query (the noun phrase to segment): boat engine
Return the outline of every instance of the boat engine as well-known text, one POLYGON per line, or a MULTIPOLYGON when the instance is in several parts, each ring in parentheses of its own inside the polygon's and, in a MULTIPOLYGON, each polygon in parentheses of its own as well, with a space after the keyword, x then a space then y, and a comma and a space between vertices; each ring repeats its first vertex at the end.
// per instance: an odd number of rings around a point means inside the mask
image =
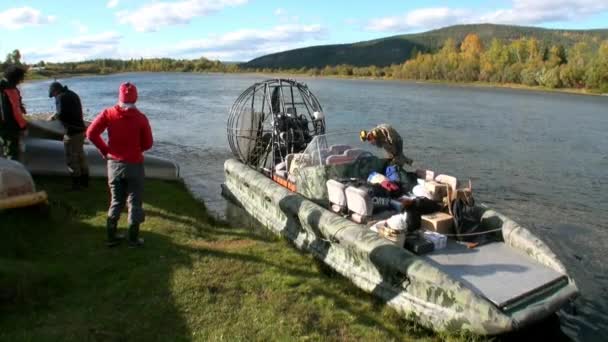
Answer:
POLYGON ((255 169, 268 171, 272 173, 276 164, 284 162, 288 154, 303 152, 314 136, 325 133, 325 119, 321 106, 318 101, 305 84, 289 79, 270 79, 262 82, 256 83, 243 92, 235 102, 230 111, 227 126, 227 132, 228 140, 231 150, 236 158, 255 169))

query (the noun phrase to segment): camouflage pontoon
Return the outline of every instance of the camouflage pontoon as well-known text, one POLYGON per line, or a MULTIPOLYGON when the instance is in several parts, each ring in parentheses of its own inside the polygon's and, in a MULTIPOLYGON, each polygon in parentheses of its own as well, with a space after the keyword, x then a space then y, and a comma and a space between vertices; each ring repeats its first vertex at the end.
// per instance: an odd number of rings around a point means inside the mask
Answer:
MULTIPOLYGON (((391 306, 406 315, 415 315, 419 322, 435 330, 457 331, 466 330, 480 334, 498 334, 518 329, 547 317, 558 310, 577 294, 577 287, 553 252, 527 229, 495 211, 482 206, 477 207, 483 212, 481 224, 488 230, 501 229, 502 241, 486 244, 471 250, 450 240, 447 248, 425 255, 416 255, 373 232, 367 226, 355 223, 329 210, 298 193, 291 191, 237 160, 232 159, 225 162, 225 193, 242 206, 245 210, 273 232, 293 242, 297 247, 308 251, 364 290, 382 298, 391 306)), ((325 166, 315 166, 316 170, 307 170, 323 178, 337 171, 325 166)))

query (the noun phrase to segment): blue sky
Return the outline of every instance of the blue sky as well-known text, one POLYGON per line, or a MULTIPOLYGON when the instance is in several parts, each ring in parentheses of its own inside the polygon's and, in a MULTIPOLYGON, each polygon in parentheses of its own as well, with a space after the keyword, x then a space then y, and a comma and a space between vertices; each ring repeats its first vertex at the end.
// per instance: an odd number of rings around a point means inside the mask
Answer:
POLYGON ((20 49, 26 62, 51 61, 75 61, 93 58, 128 58, 151 57, 195 58, 202 57, 227 61, 244 61, 269 53, 306 46, 360 41, 398 34, 423 31, 455 24, 484 22, 573 29, 606 28, 608 24, 608 0, 505 0, 489 2, 472 0, 450 1, 353 1, 335 0, 281 1, 259 0, 97 0, 79 1, 57 0, 0 0, 0 57, 16 48, 20 49))

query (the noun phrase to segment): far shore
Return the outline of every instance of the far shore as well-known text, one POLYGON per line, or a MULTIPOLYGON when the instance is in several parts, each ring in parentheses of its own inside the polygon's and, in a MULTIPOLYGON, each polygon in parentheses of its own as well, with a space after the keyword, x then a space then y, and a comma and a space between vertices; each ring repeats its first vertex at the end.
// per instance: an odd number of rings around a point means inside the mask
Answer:
POLYGON ((51 76, 43 76, 39 74, 33 74, 28 76, 26 81, 37 81, 53 79, 66 79, 75 77, 94 76, 105 76, 123 73, 177 73, 200 74, 215 74, 238 75, 262 75, 269 78, 283 77, 288 78, 310 78, 315 79, 319 78, 334 79, 361 80, 386 81, 410 83, 431 84, 465 87, 488 88, 499 88, 543 92, 559 93, 579 95, 596 96, 608 96, 608 93, 602 93, 587 89, 565 88, 550 88, 539 86, 529 86, 521 84, 511 83, 506 83, 484 82, 480 81, 474 82, 459 82, 440 80, 430 80, 400 79, 380 77, 366 77, 333 75, 313 75, 292 73, 276 72, 253 72, 249 71, 234 73, 210 72, 203 72, 157 71, 125 71, 120 72, 101 74, 86 73, 78 74, 59 74, 51 76))

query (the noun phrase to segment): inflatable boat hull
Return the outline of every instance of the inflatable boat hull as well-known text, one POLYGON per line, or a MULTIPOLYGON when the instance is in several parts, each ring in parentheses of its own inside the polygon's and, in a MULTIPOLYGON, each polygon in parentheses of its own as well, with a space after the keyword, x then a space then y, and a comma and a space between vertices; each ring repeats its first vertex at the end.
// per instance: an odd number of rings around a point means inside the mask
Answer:
MULTIPOLYGON (((563 266, 547 246, 520 225, 489 209, 485 215, 502 220, 505 243, 496 243, 496 247, 507 250, 506 255, 525 259, 550 275, 552 280, 501 305, 489 300, 481 291, 470 284, 462 277, 448 273, 449 265, 440 268, 436 262, 426 257, 416 255, 403 248, 399 247, 363 226, 350 221, 283 187, 239 161, 231 159, 224 162, 225 176, 224 193, 240 205, 251 215, 273 232, 293 242, 296 247, 307 251, 352 281, 356 286, 382 299, 388 304, 407 316, 414 315, 420 323, 435 330, 452 332, 467 331, 484 335, 493 335, 515 330, 547 317, 555 312, 577 294, 577 289, 572 279, 568 277, 563 266)), ((513 272, 518 272, 517 268, 510 267, 513 272)))
MULTIPOLYGON (((25 139, 25 165, 30 172, 35 175, 69 176, 69 172, 66 164, 65 157, 64 146, 62 141, 29 137, 25 139)), ((179 180, 179 168, 177 164, 169 160, 155 156, 145 155, 144 163, 146 176, 148 178, 168 180, 179 180)), ((84 148, 89 168, 90 176, 95 177, 107 177, 106 162, 94 146, 85 144, 84 148)))

